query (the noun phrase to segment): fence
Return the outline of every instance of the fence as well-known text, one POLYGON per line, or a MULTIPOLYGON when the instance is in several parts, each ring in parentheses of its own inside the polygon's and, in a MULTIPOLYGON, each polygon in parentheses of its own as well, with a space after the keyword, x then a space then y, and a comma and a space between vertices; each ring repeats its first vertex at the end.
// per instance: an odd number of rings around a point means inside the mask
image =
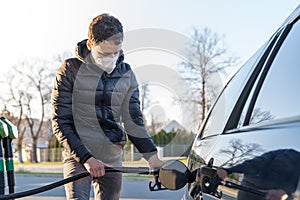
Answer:
POLYGON ((53 148, 49 149, 38 149, 37 152, 38 161, 41 162, 59 162, 63 160, 62 153, 63 149, 61 148, 53 148))
MULTIPOLYGON (((63 149, 61 148, 50 148, 52 149, 44 148, 37 148, 37 158, 38 162, 61 162, 63 158, 62 157, 62 153, 63 149)), ((32 162, 33 160, 33 156, 32 149, 30 148, 25 148, 27 149, 22 149, 22 160, 25 162, 32 162)), ((19 155, 17 151, 15 154, 15 160, 18 160, 18 157, 19 155)))
MULTIPOLYGON (((169 144, 163 147, 158 147, 158 151, 159 155, 161 158, 166 157, 180 157, 187 156, 189 152, 190 148, 190 145, 182 144, 169 144)), ((139 160, 143 157, 133 145, 129 145, 124 148, 124 152, 123 159, 125 161, 134 161, 139 160)))
MULTIPOLYGON (((178 157, 187 156, 190 147, 189 145, 179 144, 170 144, 163 147, 158 147, 159 154, 161 158, 166 157, 178 157)), ((38 148, 37 151, 37 156, 38 162, 61 162, 63 159, 62 155, 63 149, 64 148, 50 148, 52 149, 44 148, 38 148)), ((139 160, 143 157, 133 145, 126 145, 124 149, 123 160, 126 161, 135 161, 139 160)), ((31 162, 32 160, 32 150, 26 149, 27 150, 24 149, 22 153, 23 161, 26 161, 31 162)))

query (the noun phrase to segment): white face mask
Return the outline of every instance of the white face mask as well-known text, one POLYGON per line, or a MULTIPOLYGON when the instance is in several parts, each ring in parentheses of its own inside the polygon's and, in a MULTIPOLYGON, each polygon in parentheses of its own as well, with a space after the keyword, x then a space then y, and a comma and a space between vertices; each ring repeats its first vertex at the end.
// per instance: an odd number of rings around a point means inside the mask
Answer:
POLYGON ((93 49, 92 49, 91 53, 96 65, 101 69, 105 71, 109 74, 115 69, 116 65, 119 55, 112 57, 99 57, 97 50, 93 49))

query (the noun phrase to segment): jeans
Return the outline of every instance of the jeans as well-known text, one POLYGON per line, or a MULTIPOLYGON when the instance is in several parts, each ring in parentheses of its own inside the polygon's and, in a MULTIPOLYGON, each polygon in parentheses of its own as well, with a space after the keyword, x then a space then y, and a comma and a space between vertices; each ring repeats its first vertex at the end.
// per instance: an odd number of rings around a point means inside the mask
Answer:
MULTIPOLYGON (((70 183, 66 184, 65 187, 66 195, 68 200, 89 200, 90 198, 91 184, 93 184, 94 190, 94 200, 119 200, 120 196, 122 181, 122 172, 110 172, 99 178, 86 177, 70 183)), ((79 163, 72 158, 69 158, 64 160, 64 179, 86 171, 83 165, 79 163)), ((114 166, 119 165, 120 161, 116 161, 116 163, 108 163, 114 166)))

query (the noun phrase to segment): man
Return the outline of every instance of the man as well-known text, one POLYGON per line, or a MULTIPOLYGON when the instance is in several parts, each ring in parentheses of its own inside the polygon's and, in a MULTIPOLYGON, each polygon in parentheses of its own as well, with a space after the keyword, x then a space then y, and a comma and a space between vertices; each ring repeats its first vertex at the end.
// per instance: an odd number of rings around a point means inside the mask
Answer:
POLYGON ((225 179, 229 174, 234 173, 243 173, 244 177, 242 181, 242 185, 254 188, 264 192, 266 192, 266 196, 262 197, 247 192, 241 191, 238 192, 238 200, 260 200, 264 199, 269 200, 279 200, 288 199, 292 198, 293 194, 297 189, 300 173, 300 154, 298 151, 291 149, 281 149, 264 153, 260 156, 254 157, 253 159, 247 160, 242 163, 229 168, 218 169, 217 172, 218 176, 222 179, 225 179))
POLYGON ((66 59, 57 73, 52 94, 52 117, 53 131, 59 141, 65 149, 64 154, 64 177, 69 177, 87 170, 92 176, 65 185, 67 199, 89 200, 91 181, 94 186, 95 199, 115 200, 120 198, 122 173, 105 173, 105 166, 121 166, 122 162, 123 147, 126 142, 126 136, 137 148, 152 168, 159 167, 164 163, 157 156, 157 149, 143 123, 139 99, 138 85, 134 74, 129 65, 123 61, 124 57, 122 50, 123 34, 123 27, 119 20, 108 14, 103 14, 94 18, 89 27, 88 39, 78 43, 76 49, 76 58, 66 59))

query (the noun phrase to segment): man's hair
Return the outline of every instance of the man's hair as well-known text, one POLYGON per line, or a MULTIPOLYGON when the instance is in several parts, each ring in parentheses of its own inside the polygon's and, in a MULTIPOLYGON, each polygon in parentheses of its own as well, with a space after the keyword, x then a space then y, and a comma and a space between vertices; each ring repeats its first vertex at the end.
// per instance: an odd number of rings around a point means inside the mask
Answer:
POLYGON ((93 20, 90 24, 88 34, 88 38, 91 42, 97 44, 95 43, 101 42, 105 40, 110 40, 114 41, 115 44, 120 44, 123 40, 123 27, 120 21, 116 18, 108 14, 101 14, 93 19, 93 20))

